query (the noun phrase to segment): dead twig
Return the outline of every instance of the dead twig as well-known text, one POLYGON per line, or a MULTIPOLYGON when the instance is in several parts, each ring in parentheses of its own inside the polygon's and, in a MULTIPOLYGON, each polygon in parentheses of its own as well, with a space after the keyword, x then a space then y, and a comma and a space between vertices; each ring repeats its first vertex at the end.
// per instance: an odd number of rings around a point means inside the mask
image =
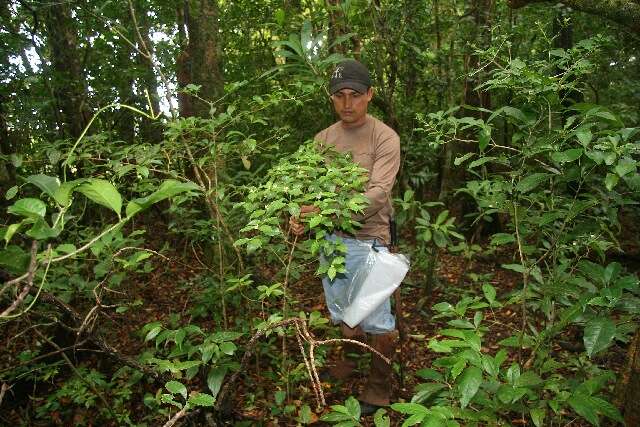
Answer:
POLYGON ((2 403, 4 397, 6 393, 9 389, 10 387, 6 384, 8 383, 3 383, 1 388, 0 389, 0 405, 1 407, 2 403))
MULTIPOLYGON (((35 274, 37 270, 38 265, 37 260, 37 241, 33 240, 31 248, 31 258, 29 266, 26 275, 21 276, 26 280, 26 284, 20 293, 11 305, 5 310, 0 314, 0 318, 8 316, 11 313, 22 303, 26 296, 32 288, 35 274)), ((18 279, 14 279, 14 283, 19 283, 18 279)), ((11 281, 3 287, 3 292, 6 287, 11 281)))
POLYGON ((176 422, 187 414, 188 407, 185 403, 185 406, 163 425, 163 427, 169 427, 173 426, 176 422))
POLYGON ((309 332, 305 320, 300 318, 289 318, 272 324, 263 329, 256 332, 247 344, 245 352, 240 363, 240 369, 234 373, 221 389, 217 399, 215 409, 219 410, 226 398, 228 391, 235 383, 239 375, 246 366, 250 358, 259 339, 271 330, 287 326, 294 325, 296 329, 296 336, 303 359, 316 396, 316 400, 319 408, 326 406, 326 402, 317 370, 314 356, 315 348, 319 345, 331 344, 345 342, 358 345, 374 353, 384 360, 386 363, 391 364, 391 360, 369 345, 352 339, 341 338, 322 340, 316 340, 314 336, 309 332), (303 346, 303 342, 309 344, 308 355, 303 346))

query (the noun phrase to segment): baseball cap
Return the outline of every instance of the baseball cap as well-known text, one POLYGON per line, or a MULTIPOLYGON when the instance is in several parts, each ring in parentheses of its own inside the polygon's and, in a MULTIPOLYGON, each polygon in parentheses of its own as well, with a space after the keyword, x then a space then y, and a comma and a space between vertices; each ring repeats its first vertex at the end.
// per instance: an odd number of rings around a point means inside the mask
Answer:
POLYGON ((338 64, 332 73, 329 84, 330 94, 333 94, 338 91, 346 88, 354 90, 361 93, 365 93, 372 84, 368 70, 365 65, 356 60, 346 60, 338 64))

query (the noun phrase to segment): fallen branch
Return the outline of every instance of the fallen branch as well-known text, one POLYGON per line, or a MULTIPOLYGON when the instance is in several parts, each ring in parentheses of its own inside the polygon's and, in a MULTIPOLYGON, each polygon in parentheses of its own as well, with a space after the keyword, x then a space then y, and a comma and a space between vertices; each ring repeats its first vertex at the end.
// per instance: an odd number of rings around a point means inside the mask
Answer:
POLYGON ((277 328, 294 324, 296 328, 296 335, 301 353, 305 362, 305 365, 315 393, 317 402, 319 408, 326 406, 326 402, 317 370, 315 364, 314 353, 315 349, 318 345, 331 344, 345 342, 361 346, 377 355, 387 363, 391 365, 391 360, 372 347, 364 343, 355 340, 342 338, 323 340, 316 340, 308 330, 306 322, 300 318, 290 318, 271 324, 264 329, 256 332, 248 343, 244 354, 240 363, 240 369, 234 373, 221 389, 215 407, 215 411, 220 411, 221 406, 225 404, 228 390, 235 384, 239 375, 243 370, 247 364, 259 339, 269 331, 277 328), (308 359, 302 342, 308 343, 309 347, 308 359))

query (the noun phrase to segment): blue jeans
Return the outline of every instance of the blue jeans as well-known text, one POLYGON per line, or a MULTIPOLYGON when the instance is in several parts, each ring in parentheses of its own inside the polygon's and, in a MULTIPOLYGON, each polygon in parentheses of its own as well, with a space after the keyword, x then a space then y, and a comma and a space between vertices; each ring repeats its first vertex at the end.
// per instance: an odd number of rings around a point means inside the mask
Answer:
MULTIPOLYGON (((342 320, 342 313, 336 306, 340 295, 344 295, 347 287, 352 281, 353 276, 360 266, 365 263, 372 245, 375 245, 376 240, 360 240, 344 237, 340 237, 347 248, 347 252, 345 255, 345 263, 346 273, 338 273, 332 281, 326 276, 322 277, 322 282, 327 306, 333 323, 338 325, 342 320)), ((390 298, 387 298, 378 308, 361 322, 359 326, 367 333, 374 334, 384 334, 395 330, 395 317, 391 311, 390 298)), ((382 252, 388 252, 387 248, 383 246, 376 246, 376 249, 382 252)), ((338 236, 331 235, 326 238, 335 241, 338 236)))

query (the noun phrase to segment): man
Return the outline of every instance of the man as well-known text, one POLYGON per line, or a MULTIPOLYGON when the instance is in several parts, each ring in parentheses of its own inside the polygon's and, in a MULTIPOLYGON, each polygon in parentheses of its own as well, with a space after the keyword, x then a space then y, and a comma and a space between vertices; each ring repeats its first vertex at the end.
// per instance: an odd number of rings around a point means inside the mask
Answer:
MULTIPOLYGON (((339 64, 331 76, 329 88, 334 108, 341 120, 317 134, 315 139, 323 144, 334 146, 338 152, 351 152, 353 160, 369 171, 369 178, 364 195, 369 199, 369 204, 364 213, 353 217, 363 225, 354 236, 340 235, 347 248, 345 259, 346 273, 338 275, 333 281, 324 276, 323 284, 327 305, 335 324, 341 320, 333 307, 334 295, 349 284, 356 271, 366 260, 369 250, 362 242, 385 252, 390 241, 390 221, 393 210, 390 195, 400 163, 400 147, 399 136, 389 127, 377 119, 367 114, 368 106, 373 96, 373 89, 367 68, 360 61, 348 60, 339 64)), ((344 337, 364 341, 369 333, 369 344, 386 357, 392 358, 397 345, 398 333, 395 329, 395 318, 391 311, 390 301, 388 298, 382 305, 354 329, 341 322, 341 329, 344 337)), ((360 398, 362 414, 372 414, 378 407, 390 404, 392 367, 374 353, 368 379, 360 398)), ((354 373, 357 364, 346 357, 346 353, 357 352, 362 348, 353 344, 344 345, 342 359, 328 371, 337 379, 345 379, 354 373)), ((304 224, 292 217, 290 222, 293 233, 300 236, 304 231, 304 224)), ((303 206, 300 211, 303 216, 317 210, 312 206, 303 206)))

